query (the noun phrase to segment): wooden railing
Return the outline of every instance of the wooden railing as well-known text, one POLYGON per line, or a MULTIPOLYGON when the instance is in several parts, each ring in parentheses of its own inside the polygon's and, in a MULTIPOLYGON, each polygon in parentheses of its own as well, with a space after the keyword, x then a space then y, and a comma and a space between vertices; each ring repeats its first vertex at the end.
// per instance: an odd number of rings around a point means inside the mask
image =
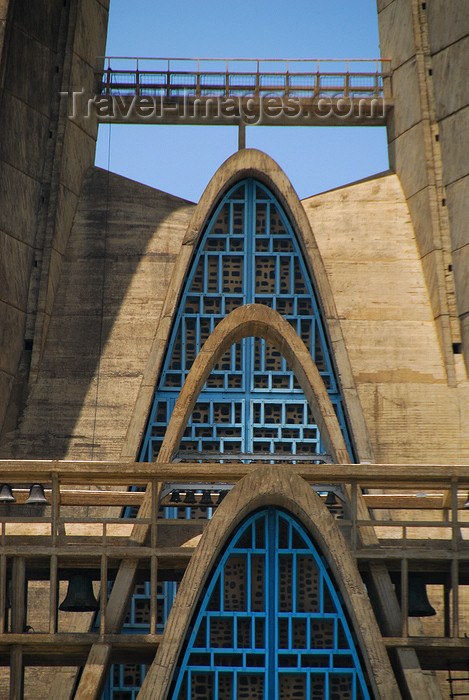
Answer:
MULTIPOLYGON (((139 577, 148 581, 154 594, 150 616, 150 634, 138 639, 128 638, 128 649, 139 656, 144 641, 158 644, 156 617, 156 576, 176 580, 181 577, 207 520, 168 520, 160 506, 172 504, 168 490, 181 486, 181 497, 189 488, 195 493, 196 503, 190 506, 182 502, 179 507, 201 508, 201 491, 211 491, 215 508, 216 492, 229 488, 248 473, 263 466, 257 463, 171 463, 165 464, 62 461, 8 461, 0 461, 0 482, 11 484, 16 503, 0 504, 0 659, 6 664, 10 648, 24 643, 26 658, 35 663, 50 656, 57 665, 81 658, 94 640, 105 638, 107 596, 101 596, 99 630, 70 638, 59 632, 58 583, 76 569, 85 569, 99 582, 101 591, 106 591, 123 559, 139 560, 139 577), (49 589, 49 615, 47 629, 25 633, 26 613, 24 603, 28 580, 42 581, 49 589), (125 490, 131 486, 146 487, 152 499, 148 517, 121 517, 122 507, 137 507, 142 501, 144 493, 125 490), (49 505, 25 506, 31 483, 42 483, 49 505), (147 524, 150 530, 145 546, 136 544, 128 539, 135 524, 147 524), (167 484, 162 502, 158 496, 160 484, 167 484), (7 582, 11 583, 8 601, 7 582)), ((317 464, 291 463, 288 467, 296 472, 325 498, 329 491, 350 495, 331 508, 357 562, 363 573, 371 561, 382 560, 405 591, 410 573, 416 570, 427 572, 431 581, 445 589, 444 638, 438 643, 449 649, 468 645, 462 638, 460 588, 469 585, 469 509, 465 509, 469 487, 469 466, 317 464), (360 539, 362 528, 372 528, 379 544, 364 547, 360 539), (357 504, 361 497, 372 511, 372 519, 359 518, 357 504)), ((389 640, 390 646, 405 645, 409 636, 405 595, 402 607, 402 638, 389 640)), ((118 643, 115 647, 116 658, 122 650, 118 643)))

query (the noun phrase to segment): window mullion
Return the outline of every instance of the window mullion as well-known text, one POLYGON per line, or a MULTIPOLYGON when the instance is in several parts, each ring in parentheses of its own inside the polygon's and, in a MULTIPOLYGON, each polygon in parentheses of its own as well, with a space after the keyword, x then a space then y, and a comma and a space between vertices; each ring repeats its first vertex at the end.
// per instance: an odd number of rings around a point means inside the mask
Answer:
MULTIPOLYGON (((254 303, 255 265, 254 251, 255 221, 255 185, 252 179, 247 181, 245 191, 244 234, 244 303, 254 303)), ((243 449, 247 452, 252 452, 254 448, 253 442, 252 411, 251 393, 253 381, 253 359, 255 338, 246 338, 240 342, 244 351, 244 396, 245 409, 244 416, 244 442, 243 449)))
POLYGON ((278 641, 277 636, 278 602, 278 544, 276 511, 269 507, 267 515, 268 526, 267 529, 267 543, 266 552, 268 572, 266 587, 266 634, 268 642, 268 648, 266 652, 267 671, 266 675, 267 681, 267 690, 266 697, 271 698, 277 698, 278 694, 278 672, 277 651, 278 641))

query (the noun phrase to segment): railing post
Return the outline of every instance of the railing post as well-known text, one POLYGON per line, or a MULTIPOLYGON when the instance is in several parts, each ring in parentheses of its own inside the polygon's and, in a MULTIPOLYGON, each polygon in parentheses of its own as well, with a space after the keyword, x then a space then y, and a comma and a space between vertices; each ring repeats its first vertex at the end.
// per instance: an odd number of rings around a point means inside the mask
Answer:
POLYGON ((451 482, 451 520, 452 542, 451 582, 452 592, 452 637, 459 637, 459 562, 458 557, 460 534, 458 516, 458 501, 457 492, 458 482, 457 477, 452 477, 451 482))
POLYGON ((401 631, 402 637, 407 638, 408 636, 408 561, 406 557, 401 560, 401 631))
MULTIPOLYGON (((26 579, 25 575, 26 569, 24 557, 15 557, 13 561, 12 570, 12 616, 11 629, 12 633, 20 634, 24 633, 26 620, 26 608, 25 604, 26 590, 26 579)), ((24 671, 22 645, 15 645, 12 649, 11 654, 10 677, 10 700, 22 700, 24 688, 24 671)))
POLYGON ((58 557, 55 553, 57 544, 59 521, 59 483, 57 473, 53 473, 52 478, 51 501, 51 541, 53 552, 50 561, 50 580, 49 603, 49 634, 57 634, 58 626, 58 557))
POLYGON ((150 634, 156 634, 157 630, 157 566, 158 564, 155 552, 157 545, 157 528, 158 506, 159 495, 158 482, 153 479, 151 483, 151 550, 152 548, 150 563, 150 634))
POLYGON ((460 536, 458 516, 458 507, 457 488, 458 484, 457 480, 454 476, 451 481, 451 523, 452 545, 453 550, 457 551, 459 547, 459 542, 460 536))
POLYGON ((352 525, 351 540, 352 552, 355 553, 357 549, 358 528, 357 527, 357 483, 354 479, 351 484, 351 511, 352 525))
POLYGON ((23 653, 23 647, 20 645, 16 645, 12 647, 10 658, 10 685, 9 696, 10 700, 23 700, 24 694, 24 676, 23 653))
POLYGON ((392 79, 390 62, 388 60, 384 61, 381 61, 381 71, 383 82, 383 98, 392 97, 392 79), (384 69, 384 62, 386 67, 384 69))
POLYGON ((444 604, 444 636, 448 638, 451 636, 451 622, 450 613, 451 579, 451 573, 448 577, 448 574, 445 579, 443 592, 444 604))
POLYGON ((104 635, 106 630, 106 612, 108 583, 107 570, 107 524, 104 520, 103 525, 103 551, 101 556, 100 569, 100 597, 99 601, 100 609, 100 626, 99 631, 100 635, 104 635))
POLYGON ((7 558, 3 553, 0 557, 0 634, 3 634, 6 630, 6 600, 7 578, 7 558))
MULTIPOLYGON (((3 634, 6 630, 7 625, 6 610, 7 588, 7 557, 2 553, 0 557, 0 634, 3 634)), ((6 524, 4 520, 1 521, 1 542, 2 550, 4 551, 6 536, 6 524)))
POLYGON ((58 630, 58 559, 56 554, 52 554, 50 562, 50 580, 49 603, 49 634, 55 634, 58 630))
POLYGON ((25 600, 26 594, 26 566, 24 557, 16 557, 13 559, 12 572, 12 599, 11 603, 12 609, 12 615, 11 632, 19 634, 24 632, 26 620, 25 600))
POLYGON ((457 556, 453 555, 454 557, 451 563, 451 575, 452 597, 452 632, 451 634, 452 638, 459 638, 459 561, 457 556))
POLYGON ((57 542, 58 529, 59 507, 59 485, 58 476, 55 472, 52 476, 51 501, 51 537, 52 547, 56 548, 57 542))
POLYGON ((200 59, 197 59, 197 65, 196 86, 196 97, 200 98, 201 94, 200 77, 200 59))

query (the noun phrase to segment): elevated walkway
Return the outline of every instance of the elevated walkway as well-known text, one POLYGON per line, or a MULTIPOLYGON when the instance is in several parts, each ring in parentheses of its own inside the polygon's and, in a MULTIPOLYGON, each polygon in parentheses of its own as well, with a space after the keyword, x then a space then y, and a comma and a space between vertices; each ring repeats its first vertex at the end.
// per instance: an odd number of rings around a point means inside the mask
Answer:
MULTIPOLYGON (((87 100, 87 109, 95 109, 100 123, 224 125, 331 126, 384 126, 388 111, 393 107, 390 60, 380 59, 209 59, 107 57, 99 60, 101 67, 96 72, 96 94, 87 100)), ((74 98, 74 108, 79 103, 74 98)))

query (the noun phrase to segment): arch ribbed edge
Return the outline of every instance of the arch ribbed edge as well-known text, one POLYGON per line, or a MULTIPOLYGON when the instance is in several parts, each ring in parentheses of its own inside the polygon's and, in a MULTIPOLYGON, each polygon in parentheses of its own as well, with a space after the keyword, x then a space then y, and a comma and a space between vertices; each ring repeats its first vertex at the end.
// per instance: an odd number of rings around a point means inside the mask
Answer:
POLYGON ((251 513, 259 508, 272 505, 283 508, 297 518, 309 534, 328 564, 345 604, 371 684, 374 697, 378 700, 397 700, 401 697, 373 611, 357 568, 339 528, 319 497, 304 480, 285 466, 266 465, 243 478, 230 492, 219 507, 205 529, 197 549, 188 566, 169 616, 161 644, 138 695, 138 700, 166 700, 169 689, 188 628, 204 586, 224 545, 239 524, 251 513))
POLYGON ((243 149, 230 156, 218 169, 205 189, 189 223, 166 296, 147 364, 132 414, 121 454, 121 459, 136 459, 154 392, 169 339, 172 321, 176 312, 179 298, 194 252, 214 207, 223 195, 239 180, 252 176, 270 189, 282 206, 295 232, 309 272, 316 289, 341 387, 346 410, 350 423, 352 439, 356 449, 358 460, 374 462, 373 453, 363 413, 326 271, 307 215, 290 181, 278 164, 268 155, 256 149, 243 149))
POLYGON ((196 401, 212 370, 229 347, 246 337, 253 336, 262 338, 271 343, 279 350, 292 369, 304 393, 318 427, 326 451, 338 463, 347 464, 350 459, 336 415, 323 381, 315 364, 302 340, 288 322, 276 310, 261 304, 248 304, 234 310, 219 322, 204 344, 192 366, 181 390, 173 410, 157 460, 159 462, 170 462, 177 448, 196 401))

